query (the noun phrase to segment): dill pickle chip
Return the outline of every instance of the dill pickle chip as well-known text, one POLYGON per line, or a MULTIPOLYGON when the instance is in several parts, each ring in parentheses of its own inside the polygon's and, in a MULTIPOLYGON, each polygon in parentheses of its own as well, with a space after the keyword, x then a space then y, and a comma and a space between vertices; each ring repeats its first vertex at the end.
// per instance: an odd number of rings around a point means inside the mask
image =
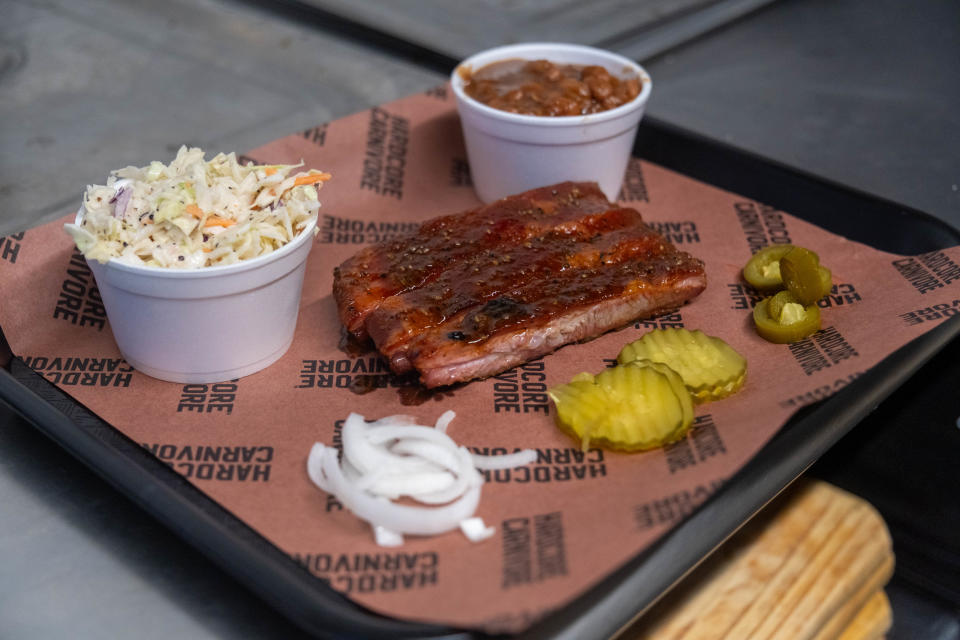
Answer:
POLYGON ((623 363, 645 359, 666 365, 678 373, 696 402, 721 399, 738 391, 744 383, 747 364, 745 358, 720 338, 710 336, 699 330, 690 331, 685 329, 658 329, 649 332, 637 340, 625 346, 618 355, 618 362, 623 363))
POLYGON ((606 418, 610 402, 607 396, 606 390, 593 382, 580 379, 564 385, 560 385, 549 390, 549 394, 557 409, 557 420, 565 430, 582 439, 584 434, 588 434, 603 428, 599 425, 606 418))
POLYGON ((694 411, 693 407, 694 399, 679 373, 667 365, 649 360, 643 361, 638 360, 631 363, 637 366, 647 366, 659 372, 666 377, 675 394, 680 400, 681 418, 684 432, 693 423, 694 417, 694 411))
POLYGON ((604 370, 590 382, 581 374, 571 383, 551 388, 548 393, 557 407, 557 420, 561 428, 580 440, 584 449, 594 445, 627 451, 644 450, 658 447, 681 438, 693 422, 693 406, 691 397, 678 374, 665 366, 647 361, 638 361, 604 370))

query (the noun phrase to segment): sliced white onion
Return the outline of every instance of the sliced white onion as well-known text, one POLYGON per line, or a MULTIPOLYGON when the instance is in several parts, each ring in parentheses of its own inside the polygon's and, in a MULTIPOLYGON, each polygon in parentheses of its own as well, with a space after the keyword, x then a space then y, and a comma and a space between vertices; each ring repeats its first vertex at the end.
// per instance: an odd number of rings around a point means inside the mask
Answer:
POLYGON ((473 542, 479 542, 495 535, 495 527, 487 527, 482 519, 478 517, 471 517, 460 522, 460 528, 466 537, 473 542))
POLYGON ((321 468, 331 492, 354 514, 376 526, 381 526, 402 534, 429 535, 444 533, 457 527, 460 521, 473 515, 479 501, 480 486, 470 489, 454 502, 440 507, 424 507, 396 504, 382 497, 357 489, 354 484, 346 480, 341 471, 336 449, 325 447, 321 453, 321 468))
POLYGON ((431 462, 441 468, 454 471, 460 468, 461 462, 455 452, 444 446, 418 439, 407 439, 398 441, 390 447, 390 451, 397 454, 412 456, 431 462))
POLYGON ((327 482, 322 470, 322 457, 326 446, 318 442, 312 446, 307 463, 307 471, 311 481, 321 489, 329 493, 332 493, 330 486, 327 482))
MULTIPOLYGON (((347 460, 359 471, 363 473, 369 473, 396 465, 412 471, 422 471, 430 469, 423 465, 423 461, 417 459, 394 455, 386 448, 377 446, 370 442, 368 435, 371 427, 366 422, 363 417, 358 414, 351 413, 345 422, 341 432, 344 452, 347 460)), ((399 427, 398 423, 393 422, 386 428, 394 428, 399 427)))
POLYGON ((467 538, 477 542, 495 534, 494 527, 486 527, 480 518, 473 517, 478 504, 483 480, 477 469, 505 469, 533 462, 537 457, 535 451, 527 450, 503 456, 479 456, 456 444, 445 432, 456 413, 447 410, 437 421, 435 427, 419 425, 411 416, 391 416, 369 423, 360 414, 350 413, 342 428, 343 455, 341 460, 337 449, 318 443, 313 445, 307 460, 308 477, 321 489, 336 496, 345 507, 372 525, 376 542, 384 547, 402 544, 404 534, 434 535, 460 528, 467 538), (398 504, 391 501, 401 497, 409 497, 429 506, 398 504))
POLYGON ((403 536, 395 531, 392 531, 381 526, 373 526, 376 543, 380 546, 389 547, 401 546, 403 543, 403 536))
POLYGON ((481 487, 483 480, 472 464, 469 452, 463 446, 456 451, 460 466, 455 483, 445 491, 426 493, 416 496, 419 501, 428 504, 444 504, 456 498, 466 490, 473 487, 481 487))
POLYGON ((408 474, 387 473, 378 475, 374 482, 368 483, 358 483, 357 486, 371 493, 394 499, 404 496, 416 497, 422 494, 428 494, 448 490, 457 483, 454 475, 446 470, 439 472, 428 472, 408 474))
POLYGON ((436 423, 435 428, 442 433, 446 433, 447 429, 449 425, 456 416, 455 412, 451 410, 446 410, 438 419, 436 423))
POLYGON ((381 444, 392 440, 409 439, 419 439, 445 446, 457 447, 456 443, 447 435, 438 431, 431 427, 417 426, 382 426, 369 429, 367 436, 370 443, 381 444))

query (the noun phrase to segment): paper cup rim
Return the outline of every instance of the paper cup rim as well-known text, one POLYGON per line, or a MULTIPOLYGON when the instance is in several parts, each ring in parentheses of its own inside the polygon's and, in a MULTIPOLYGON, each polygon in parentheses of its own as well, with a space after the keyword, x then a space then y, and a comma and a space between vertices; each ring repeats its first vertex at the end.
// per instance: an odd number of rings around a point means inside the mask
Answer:
MULTIPOLYGON (((548 127, 582 126, 586 124, 615 120, 643 107, 646 103, 652 90, 652 78, 642 65, 619 54, 606 50, 585 45, 550 42, 531 42, 495 47, 478 52, 458 63, 450 75, 451 86, 458 100, 480 113, 499 120, 518 124, 548 127), (485 59, 484 66, 511 57, 523 57, 522 54, 534 50, 541 51, 546 49, 573 53, 586 53, 603 56, 612 63, 621 65, 638 74, 642 81, 641 93, 630 102, 611 109, 591 114, 567 116, 542 116, 507 112, 484 104, 467 95, 463 89, 462 68, 476 66, 476 59, 485 59)), ((548 58, 550 53, 540 53, 541 57, 548 58)))
MULTIPOLYGON (((293 252, 305 242, 312 238, 313 232, 318 222, 318 216, 313 216, 306 225, 292 240, 273 252, 250 259, 240 261, 234 264, 184 268, 174 268, 127 264, 119 261, 112 257, 105 263, 98 263, 99 266, 137 275, 164 278, 181 279, 213 277, 245 272, 281 259, 285 256, 293 252)), ((85 211, 81 205, 75 218, 75 224, 81 225, 85 211)))

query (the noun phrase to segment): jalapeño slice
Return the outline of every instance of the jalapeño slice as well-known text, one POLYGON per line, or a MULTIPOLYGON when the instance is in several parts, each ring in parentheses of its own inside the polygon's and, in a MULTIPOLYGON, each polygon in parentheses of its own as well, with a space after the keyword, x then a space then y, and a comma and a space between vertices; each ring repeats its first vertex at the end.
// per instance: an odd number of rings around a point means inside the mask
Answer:
POLYGON ((795 247, 780 259, 780 270, 785 287, 794 294, 802 305, 811 305, 828 293, 831 286, 831 274, 829 270, 821 266, 817 254, 805 248, 795 247))
POLYGON ((796 247, 789 244, 783 245, 773 245, 763 248, 753 255, 743 269, 743 276, 750 285, 758 289, 766 291, 782 288, 783 284, 780 267, 780 259, 796 247))
POLYGON ((817 304, 803 305, 791 291, 782 291, 772 297, 764 298, 754 309, 753 316, 756 329, 759 335, 770 342, 781 344, 796 342, 815 333, 821 326, 820 311, 817 304))

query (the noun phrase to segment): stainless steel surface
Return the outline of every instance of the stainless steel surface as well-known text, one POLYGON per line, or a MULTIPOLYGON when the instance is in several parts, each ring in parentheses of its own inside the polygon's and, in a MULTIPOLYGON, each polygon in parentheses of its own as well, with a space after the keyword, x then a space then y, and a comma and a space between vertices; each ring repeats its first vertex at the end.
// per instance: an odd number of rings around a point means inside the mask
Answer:
MULTIPOLYGON (((638 31, 652 28, 692 13, 733 4, 744 4, 744 0, 595 0, 588 2, 573 0, 488 0, 453 3, 442 0, 403 0, 387 3, 374 0, 301 0, 307 4, 457 59, 465 58, 478 51, 495 46, 523 42, 551 41, 610 47, 613 43, 634 37, 638 31)), ((755 4, 772 0, 746 0, 755 4)))
MULTIPOLYGON (((144 0, 0 0, 0 236, 64 215, 73 207, 85 184, 102 179, 113 167, 171 156, 181 142, 240 151, 289 133, 439 84, 445 76, 369 43, 324 27, 323 20, 299 21, 265 3, 210 0, 155 2, 144 0)), ((784 0, 646 63, 656 83, 648 113, 816 173, 920 208, 960 227, 960 83, 956 82, 956 61, 960 59, 960 4, 944 1, 784 0)), ((0 404, 0 638, 296 638, 291 625, 0 404)), ((509 37, 481 15, 464 28, 505 42, 509 37)), ((582 22, 602 19, 585 13, 582 22)))
POLYGON ((68 213, 77 203, 85 185, 103 180, 110 170, 130 164, 143 165, 152 159, 171 158, 181 144, 240 151, 398 97, 426 89, 445 80, 442 76, 328 33, 272 17, 268 10, 227 0, 174 0, 166 2, 107 0, 2 1, 0 28, 0 110, 0 236, 68 213))
POLYGON ((748 15, 770 3, 773 0, 722 0, 696 11, 687 13, 672 19, 653 24, 646 28, 634 30, 625 36, 598 44, 615 49, 621 54, 636 60, 647 60, 713 31, 748 15))
MULTIPOLYGON (((439 84, 445 77, 329 33, 271 16, 270 12, 252 5, 221 0, 155 2, 115 0, 28 2, 0 0, 0 231, 0 236, 63 216, 75 207, 86 183, 103 180, 111 169, 172 156, 181 143, 197 144, 209 149, 246 150, 281 136, 439 84)), ((0 638, 13 640, 41 638, 296 638, 294 627, 0 403, 0 638)))
POLYGON ((54 638, 88 639, 125 638, 166 640, 170 638, 207 639, 301 638, 303 634, 293 625, 70 456, 0 402, 0 562, 0 638, 15 640, 54 638))
POLYGON ((648 113, 786 164, 930 213, 960 229, 960 84, 957 80, 957 63, 960 59, 960 3, 934 0, 907 3, 896 0, 796 0, 777 3, 719 31, 645 63, 655 82, 648 113))

